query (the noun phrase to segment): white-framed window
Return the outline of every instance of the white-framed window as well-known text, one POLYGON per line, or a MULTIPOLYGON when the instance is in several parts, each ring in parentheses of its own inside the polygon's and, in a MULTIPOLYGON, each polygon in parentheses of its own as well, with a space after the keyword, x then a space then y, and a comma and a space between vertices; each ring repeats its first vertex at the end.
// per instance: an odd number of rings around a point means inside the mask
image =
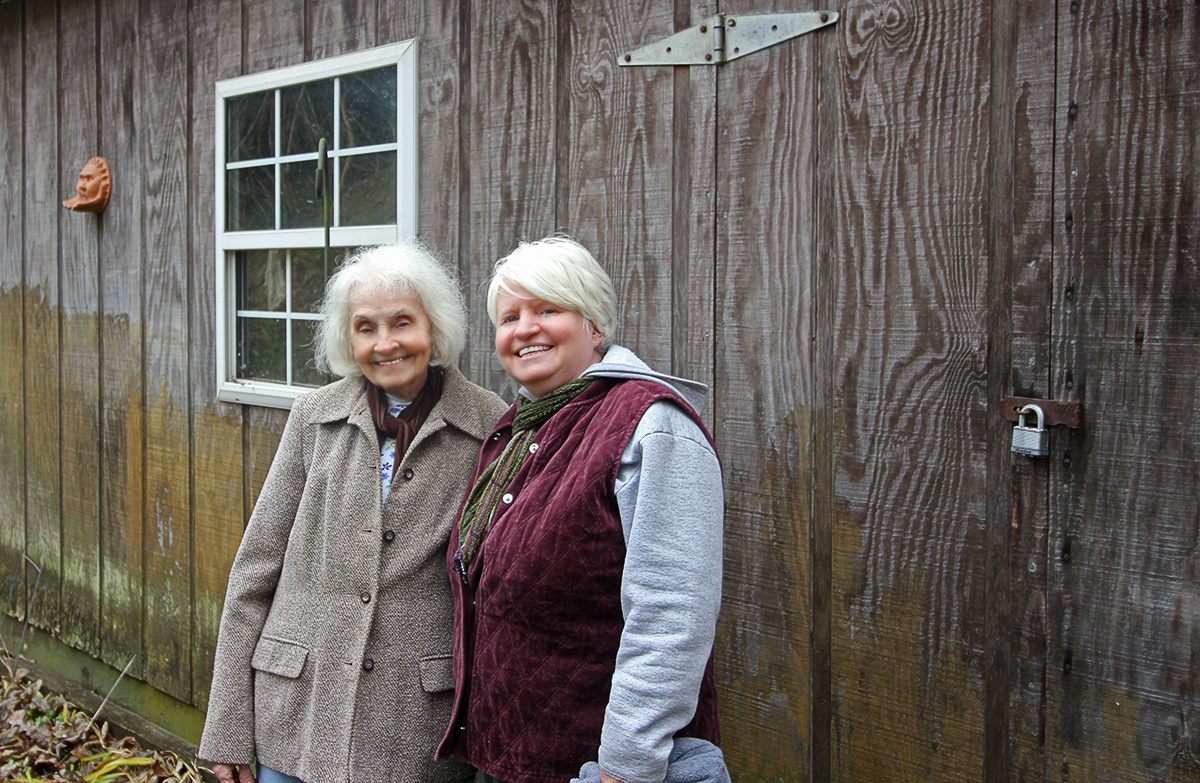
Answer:
POLYGON ((288 408, 299 393, 329 381, 313 365, 312 335, 320 318, 316 309, 329 274, 346 254, 362 246, 386 244, 417 233, 416 42, 409 41, 348 55, 223 81, 216 83, 216 313, 218 398, 224 401, 288 408), (327 148, 330 253, 325 261, 325 205, 316 188, 320 140, 327 148))

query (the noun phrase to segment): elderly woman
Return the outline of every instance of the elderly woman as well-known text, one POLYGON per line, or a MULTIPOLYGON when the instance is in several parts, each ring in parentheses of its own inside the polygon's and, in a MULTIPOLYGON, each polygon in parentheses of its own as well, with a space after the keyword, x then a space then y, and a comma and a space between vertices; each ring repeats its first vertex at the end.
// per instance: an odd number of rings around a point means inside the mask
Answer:
MULTIPOLYGON (((485 443, 473 486, 451 539, 449 560, 455 596, 455 708, 438 757, 455 755, 477 767, 484 783, 565 783, 596 758, 604 781, 663 782, 669 761, 689 736, 716 744, 720 727, 710 662, 721 591, 723 496, 720 467, 711 440, 698 416, 704 397, 703 385, 656 373, 627 349, 612 344, 616 301, 610 279, 584 247, 567 238, 553 237, 523 245, 497 263, 488 291, 488 311, 496 327, 495 346, 504 369, 523 388, 485 443)), ((726 776, 718 749, 708 744, 716 765, 713 780, 726 776)))
POLYGON ((454 365, 465 342, 465 311, 456 281, 419 245, 371 248, 349 259, 328 281, 317 342, 318 363, 344 378, 297 399, 232 567, 219 635, 207 720, 199 752, 223 782, 252 783, 251 763, 257 761, 259 783, 300 780, 305 783, 428 782, 461 780, 473 771, 460 761, 434 762, 433 754, 452 709, 451 596, 444 565, 448 538, 484 438, 505 408, 499 397, 467 381, 454 365))

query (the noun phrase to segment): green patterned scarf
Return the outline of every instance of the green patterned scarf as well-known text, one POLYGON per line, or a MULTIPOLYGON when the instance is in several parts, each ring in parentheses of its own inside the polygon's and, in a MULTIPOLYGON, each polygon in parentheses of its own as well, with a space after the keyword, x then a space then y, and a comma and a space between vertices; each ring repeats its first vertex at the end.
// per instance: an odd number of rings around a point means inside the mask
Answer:
POLYGON ((480 475, 470 492, 458 523, 460 547, 454 557, 455 567, 466 585, 469 581, 467 575, 471 564, 477 556, 507 489, 523 464, 529 446, 541 425, 584 391, 594 380, 589 377, 583 377, 565 384, 539 400, 531 401, 523 397, 518 397, 518 407, 513 420, 513 435, 503 452, 480 475))

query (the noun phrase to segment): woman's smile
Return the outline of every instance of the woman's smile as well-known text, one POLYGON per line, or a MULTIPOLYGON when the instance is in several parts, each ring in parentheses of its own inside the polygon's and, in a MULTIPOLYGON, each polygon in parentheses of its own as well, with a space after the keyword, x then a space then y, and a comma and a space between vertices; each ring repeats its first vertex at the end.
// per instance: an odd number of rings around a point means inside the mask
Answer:
POLYGON ((578 312, 538 298, 520 286, 510 285, 497 296, 497 312, 498 322, 495 341, 497 353, 506 372, 536 398, 544 396, 560 386, 577 378, 590 366, 603 358, 599 351, 602 335, 578 312))

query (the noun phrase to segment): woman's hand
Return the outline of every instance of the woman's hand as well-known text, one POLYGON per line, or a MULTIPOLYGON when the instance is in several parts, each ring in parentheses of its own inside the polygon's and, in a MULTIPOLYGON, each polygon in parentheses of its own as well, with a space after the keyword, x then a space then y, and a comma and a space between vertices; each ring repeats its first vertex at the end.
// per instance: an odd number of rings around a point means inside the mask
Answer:
POLYGON ((256 783, 255 777, 251 770, 250 765, 246 764, 235 765, 223 764, 213 764, 212 771, 221 783, 256 783))

